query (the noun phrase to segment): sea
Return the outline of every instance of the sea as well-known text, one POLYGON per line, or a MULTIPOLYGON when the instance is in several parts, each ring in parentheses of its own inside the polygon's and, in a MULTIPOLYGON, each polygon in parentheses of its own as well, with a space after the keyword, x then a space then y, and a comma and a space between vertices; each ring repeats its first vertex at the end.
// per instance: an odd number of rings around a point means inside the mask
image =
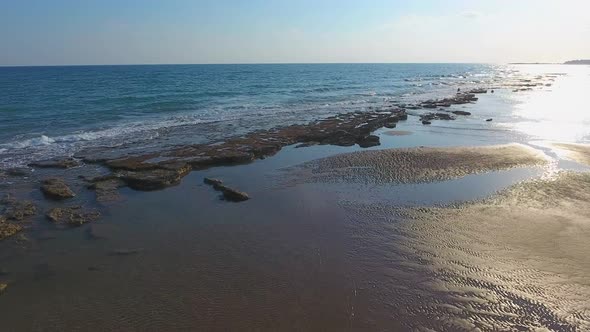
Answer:
POLYGON ((6 67, 0 67, 0 168, 21 166, 35 160, 72 155, 84 148, 102 146, 133 146, 140 149, 159 149, 176 145, 209 142, 255 130, 296 123, 302 123, 336 114, 382 107, 389 102, 410 102, 452 95, 458 89, 467 89, 471 86, 491 87, 517 75, 521 71, 513 66, 477 64, 263 64, 257 65, 136 65, 102 66, 6 67))

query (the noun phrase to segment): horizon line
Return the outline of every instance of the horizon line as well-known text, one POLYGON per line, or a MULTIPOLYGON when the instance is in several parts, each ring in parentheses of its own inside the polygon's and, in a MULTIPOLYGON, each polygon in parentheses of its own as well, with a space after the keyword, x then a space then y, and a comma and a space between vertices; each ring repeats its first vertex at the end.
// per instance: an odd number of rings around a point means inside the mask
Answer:
MULTIPOLYGON (((527 62, 446 62, 237 62, 233 63, 229 62, 221 62, 217 63, 129 63, 107 64, 30 64, 4 65, 0 64, 0 68, 34 67, 78 67, 101 66, 141 66, 190 65, 298 65, 307 64, 311 65, 334 64, 487 64, 491 65, 506 64, 514 64, 529 63, 527 62)), ((558 62, 557 62, 549 64, 563 64, 558 62)))

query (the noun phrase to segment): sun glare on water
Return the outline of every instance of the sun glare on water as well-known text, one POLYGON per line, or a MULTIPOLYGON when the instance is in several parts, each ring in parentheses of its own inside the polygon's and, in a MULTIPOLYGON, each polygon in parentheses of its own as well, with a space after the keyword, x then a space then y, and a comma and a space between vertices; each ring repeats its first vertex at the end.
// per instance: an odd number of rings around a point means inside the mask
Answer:
POLYGON ((590 66, 575 65, 567 66, 549 66, 531 66, 526 68, 527 71, 540 74, 555 73, 556 79, 552 86, 546 86, 542 90, 538 90, 518 96, 520 103, 516 105, 514 112, 515 122, 509 126, 514 129, 526 133, 535 139, 570 142, 590 142, 590 104, 588 100, 590 89, 590 66))

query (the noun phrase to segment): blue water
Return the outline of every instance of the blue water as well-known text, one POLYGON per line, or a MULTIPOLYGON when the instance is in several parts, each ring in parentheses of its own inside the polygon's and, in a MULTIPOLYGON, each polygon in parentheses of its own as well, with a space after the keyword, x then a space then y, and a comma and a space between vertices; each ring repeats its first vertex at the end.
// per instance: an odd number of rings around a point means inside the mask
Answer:
POLYGON ((370 107, 379 107, 389 100, 410 100, 448 94, 465 84, 490 83, 497 69, 488 65, 459 64, 270 64, 266 65, 171 65, 137 66, 0 67, 0 166, 15 166, 31 160, 61 155, 70 155, 83 148, 91 146, 115 146, 123 144, 158 146, 201 142, 262 128, 305 121, 341 112, 366 110, 370 107))

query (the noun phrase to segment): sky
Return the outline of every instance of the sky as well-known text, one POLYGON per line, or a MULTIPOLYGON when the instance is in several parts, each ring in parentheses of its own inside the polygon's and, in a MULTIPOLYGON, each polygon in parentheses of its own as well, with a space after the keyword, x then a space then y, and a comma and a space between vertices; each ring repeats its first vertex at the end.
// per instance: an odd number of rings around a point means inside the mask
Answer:
POLYGON ((309 63, 354 62, 468 62, 496 63, 517 62, 561 62, 572 59, 590 58, 590 0, 439 0, 403 1, 391 0, 137 0, 0 0, 0 65, 162 64, 173 63, 309 63))

